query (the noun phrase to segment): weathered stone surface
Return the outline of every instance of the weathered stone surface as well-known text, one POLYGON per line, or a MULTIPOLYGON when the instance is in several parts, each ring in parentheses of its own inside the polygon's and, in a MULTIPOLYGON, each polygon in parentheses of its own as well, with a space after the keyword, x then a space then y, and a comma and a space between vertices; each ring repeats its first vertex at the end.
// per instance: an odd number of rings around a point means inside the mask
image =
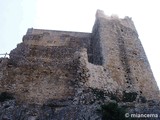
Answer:
POLYGON ((75 120, 101 120, 102 116, 97 111, 102 105, 111 102, 119 103, 119 106, 127 108, 129 113, 151 113, 153 112, 160 115, 159 90, 155 81, 146 56, 137 34, 137 32, 131 19, 128 17, 121 19, 116 16, 107 17, 102 11, 97 11, 96 18, 92 33, 71 32, 63 31, 32 29, 28 29, 27 33, 23 38, 23 42, 17 45, 17 48, 11 51, 10 58, 0 58, 0 119, 5 120, 75 120))
POLYGON ((159 90, 156 83, 151 70, 146 56, 144 50, 138 37, 138 35, 131 18, 127 17, 123 18, 125 19, 120 19, 114 16, 110 17, 105 16, 103 12, 102 11, 98 11, 96 16, 97 16, 93 29, 91 41, 91 53, 93 53, 92 57, 91 62, 96 64, 101 65, 106 69, 107 69, 112 79, 117 82, 118 86, 120 86, 119 91, 120 92, 126 91, 142 93, 140 94, 148 99, 159 99, 159 90), (100 53, 98 52, 100 49, 100 53))

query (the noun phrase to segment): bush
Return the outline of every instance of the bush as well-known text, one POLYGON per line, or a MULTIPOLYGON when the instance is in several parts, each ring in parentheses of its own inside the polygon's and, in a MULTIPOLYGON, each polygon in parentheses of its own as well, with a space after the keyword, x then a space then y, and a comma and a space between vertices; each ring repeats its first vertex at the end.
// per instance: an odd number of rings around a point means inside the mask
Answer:
POLYGON ((5 101, 14 99, 13 95, 10 93, 6 92, 2 92, 0 95, 0 102, 4 102, 5 101))
POLYGON ((123 101, 126 102, 132 102, 136 100, 138 94, 136 92, 132 92, 126 93, 128 92, 123 91, 123 101))
POLYGON ((117 103, 110 103, 108 104, 102 105, 101 108, 100 112, 102 115, 102 120, 127 120, 129 119, 125 118, 125 114, 126 112, 125 108, 123 108, 119 107, 117 103))

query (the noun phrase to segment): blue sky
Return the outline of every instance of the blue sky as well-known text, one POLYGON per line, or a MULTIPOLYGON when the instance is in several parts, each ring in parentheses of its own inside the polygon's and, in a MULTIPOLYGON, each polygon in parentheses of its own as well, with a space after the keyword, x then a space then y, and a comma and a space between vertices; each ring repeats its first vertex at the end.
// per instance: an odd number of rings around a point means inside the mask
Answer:
POLYGON ((34 18, 36 11, 35 5, 36 6, 35 2, 32 2, 35 0, 4 0, 0 0, 0 34, 1 32, 0 39, 0 53, 11 52, 9 51, 16 47, 17 43, 20 43, 22 39, 21 39, 24 34, 25 34, 28 27, 32 27, 33 26, 34 18))
POLYGON ((106 15, 116 14, 121 17, 128 16, 132 17, 136 27, 139 34, 139 37, 142 43, 149 60, 152 69, 157 82, 160 87, 160 84, 160 51, 160 34, 159 30, 160 26, 160 15, 159 13, 160 9, 159 4, 159 0, 0 0, 0 34, 1 32, 0 39, 0 54, 8 52, 16 47, 16 45, 22 41, 22 37, 26 34, 27 29, 32 27, 35 28, 45 29, 62 30, 74 31, 91 32, 92 28, 95 18, 95 13, 97 9, 105 10, 104 11, 106 15))

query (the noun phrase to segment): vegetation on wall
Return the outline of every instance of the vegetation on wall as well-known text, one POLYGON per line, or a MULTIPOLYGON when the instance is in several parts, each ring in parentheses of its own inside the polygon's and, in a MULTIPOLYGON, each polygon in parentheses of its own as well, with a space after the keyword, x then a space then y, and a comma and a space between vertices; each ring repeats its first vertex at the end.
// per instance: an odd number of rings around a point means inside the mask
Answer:
POLYGON ((7 100, 11 100, 14 99, 13 95, 10 93, 6 92, 2 92, 0 95, 0 102, 3 102, 7 100))
POLYGON ((98 110, 99 112, 102 116, 102 120, 130 120, 127 118, 125 118, 125 113, 127 113, 125 108, 119 107, 117 103, 112 102, 107 104, 102 105, 100 110, 98 110))

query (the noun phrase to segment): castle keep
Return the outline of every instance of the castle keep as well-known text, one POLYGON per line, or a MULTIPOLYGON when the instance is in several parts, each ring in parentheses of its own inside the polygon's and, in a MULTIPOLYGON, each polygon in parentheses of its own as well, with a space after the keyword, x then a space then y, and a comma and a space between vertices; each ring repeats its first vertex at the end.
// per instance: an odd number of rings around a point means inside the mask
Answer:
POLYGON ((24 35, 22 43, 18 44, 16 48, 10 52, 10 59, 2 58, 0 60, 0 92, 2 93, 6 92, 12 94, 17 101, 22 102, 38 104, 45 104, 52 100, 57 101, 55 107, 57 106, 63 108, 66 106, 79 105, 88 105, 92 102, 93 104, 97 99, 94 95, 95 91, 99 91, 103 92, 103 97, 107 100, 112 99, 121 103, 146 103, 146 101, 159 99, 159 91, 148 61, 145 53, 132 20, 128 17, 121 19, 115 16, 108 17, 102 11, 98 10, 96 14, 96 20, 91 33, 60 31, 50 30, 34 29, 32 28, 27 31, 26 35, 24 35))

